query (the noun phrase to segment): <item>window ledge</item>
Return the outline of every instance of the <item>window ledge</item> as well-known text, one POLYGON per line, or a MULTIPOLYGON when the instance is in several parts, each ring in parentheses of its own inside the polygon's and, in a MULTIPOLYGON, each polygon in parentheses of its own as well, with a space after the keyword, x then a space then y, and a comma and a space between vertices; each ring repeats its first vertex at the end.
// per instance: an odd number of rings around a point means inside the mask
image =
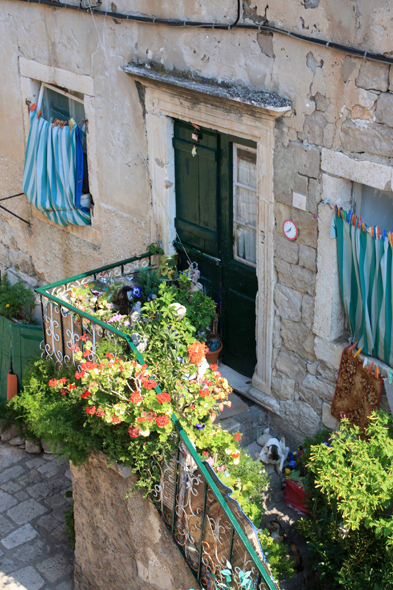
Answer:
POLYGON ((95 229, 94 225, 78 226, 71 225, 64 227, 57 224, 48 219, 45 215, 32 206, 32 216, 37 219, 53 226, 59 230, 63 231, 81 239, 90 243, 96 246, 101 246, 101 235, 99 230, 95 229))

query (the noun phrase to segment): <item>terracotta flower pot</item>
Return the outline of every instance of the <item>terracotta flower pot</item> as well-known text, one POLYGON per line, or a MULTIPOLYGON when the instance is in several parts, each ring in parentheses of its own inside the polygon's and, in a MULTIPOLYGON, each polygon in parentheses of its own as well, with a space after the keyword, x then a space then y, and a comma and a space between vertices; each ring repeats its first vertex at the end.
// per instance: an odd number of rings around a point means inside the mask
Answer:
POLYGON ((213 352, 209 352, 205 353, 205 357, 208 362, 211 363, 216 364, 219 356, 222 350, 223 346, 222 341, 219 349, 213 352))

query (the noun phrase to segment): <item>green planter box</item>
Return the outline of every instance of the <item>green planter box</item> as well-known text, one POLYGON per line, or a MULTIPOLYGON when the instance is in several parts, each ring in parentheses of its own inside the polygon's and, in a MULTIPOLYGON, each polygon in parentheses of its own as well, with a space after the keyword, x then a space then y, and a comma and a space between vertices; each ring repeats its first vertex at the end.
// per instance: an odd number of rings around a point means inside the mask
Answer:
POLYGON ((7 375, 10 369, 11 359, 12 354, 13 372, 18 376, 18 388, 20 388, 27 362, 32 358, 37 358, 40 354, 40 344, 43 339, 43 330, 41 326, 29 325, 19 325, 0 315, 0 401, 6 401, 7 397, 7 375))

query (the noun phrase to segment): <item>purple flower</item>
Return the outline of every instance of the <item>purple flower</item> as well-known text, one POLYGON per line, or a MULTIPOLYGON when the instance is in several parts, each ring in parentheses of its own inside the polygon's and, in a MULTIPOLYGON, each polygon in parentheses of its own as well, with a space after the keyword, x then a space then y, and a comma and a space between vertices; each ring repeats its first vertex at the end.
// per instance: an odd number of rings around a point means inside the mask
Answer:
POLYGON ((124 322, 124 326, 127 327, 131 326, 130 325, 130 320, 129 322, 128 320, 124 322))
POLYGON ((203 424, 198 424, 194 425, 195 428, 199 430, 203 430, 205 427, 205 425, 203 424))
POLYGON ((107 309, 110 310, 114 308, 114 304, 112 303, 107 303, 106 306, 107 309))
POLYGON ((100 295, 102 292, 95 290, 91 289, 91 293, 94 295, 100 295))
POLYGON ((107 323, 112 323, 116 321, 118 322, 122 320, 122 315, 118 314, 115 315, 107 321, 109 322, 107 323))
POLYGON ((179 357, 178 355, 176 360, 179 362, 180 362, 184 363, 184 359, 180 356, 179 357))
POLYGON ((141 297, 142 291, 141 287, 137 286, 136 286, 132 288, 132 293, 134 297, 141 297))

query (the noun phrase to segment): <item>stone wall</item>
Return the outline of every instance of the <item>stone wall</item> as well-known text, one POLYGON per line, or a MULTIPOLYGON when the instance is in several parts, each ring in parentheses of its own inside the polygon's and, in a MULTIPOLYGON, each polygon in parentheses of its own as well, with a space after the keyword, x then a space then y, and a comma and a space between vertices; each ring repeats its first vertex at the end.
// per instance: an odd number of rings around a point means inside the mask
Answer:
POLYGON ((75 557, 75 590, 186 590, 200 588, 159 514, 149 499, 143 497, 143 491, 136 491, 129 498, 125 498, 136 479, 129 468, 114 466, 108 469, 103 453, 93 454, 88 463, 80 467, 71 466, 73 489, 76 540, 75 557))
MULTIPOLYGON (((118 67, 136 59, 204 77, 278 92, 292 101, 292 112, 276 122, 274 158, 274 190, 276 229, 274 259, 276 271, 273 372, 271 390, 262 392, 275 402, 272 422, 281 419, 281 428, 301 438, 330 422, 329 407, 332 400, 342 344, 333 342, 344 333, 338 290, 322 306, 315 301, 327 285, 317 288, 317 277, 321 275, 324 253, 334 261, 335 244, 324 238, 332 213, 320 204, 324 194, 341 203, 336 187, 341 167, 326 174, 320 164, 323 150, 347 155, 353 162, 363 161, 366 171, 361 182, 375 186, 374 166, 391 167, 393 152, 393 68, 282 35, 255 31, 187 29, 138 24, 69 11, 22 3, 15 0, 0 0, 0 45, 3 57, 0 67, 0 105, 0 198, 20 192, 27 130, 22 94, 27 82, 26 71, 21 72, 21 60, 70 73, 70 78, 81 75, 91 80, 90 123, 96 141, 90 147, 90 172, 96 214, 91 232, 83 229, 75 236, 34 215, 24 197, 8 202, 10 209, 31 221, 31 228, 5 213, 0 212, 0 270, 12 269, 33 285, 50 282, 144 251, 147 244, 160 237, 152 211, 143 98, 134 82, 118 67), (298 224, 299 236, 293 245, 282 236, 282 222, 289 217, 298 224), (292 207, 293 190, 308 197, 306 212, 292 207), (341 316, 334 329, 322 330, 321 324, 331 323, 333 317, 341 316)), ((393 7, 385 0, 355 0, 348 4, 334 0, 279 0, 269 4, 264 0, 243 0, 241 21, 255 24, 266 18, 278 27, 383 54, 391 51, 390 29, 393 7)), ((220 0, 207 3, 200 0, 138 0, 132 4, 132 11, 164 18, 233 22, 236 17, 236 3, 220 0)), ((101 10, 131 11, 129 2, 103 0, 101 10)), ((347 197, 351 191, 351 181, 347 182, 347 197)))

